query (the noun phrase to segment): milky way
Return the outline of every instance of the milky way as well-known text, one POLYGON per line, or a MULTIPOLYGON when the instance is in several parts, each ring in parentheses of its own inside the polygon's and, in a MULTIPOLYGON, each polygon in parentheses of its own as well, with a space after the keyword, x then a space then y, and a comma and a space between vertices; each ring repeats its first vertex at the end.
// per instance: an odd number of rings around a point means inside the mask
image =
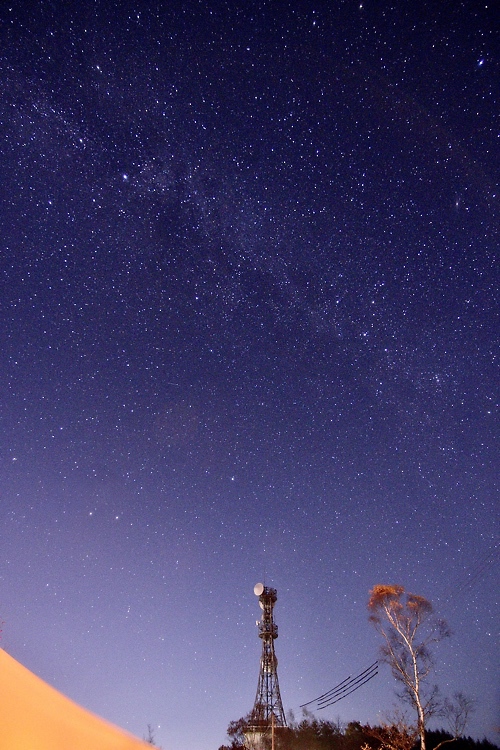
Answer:
MULTIPOLYGON (((276 588, 280 685, 285 710, 293 710, 374 663, 379 643, 367 620, 367 593, 375 583, 398 583, 429 598, 454 633, 436 652, 436 676, 444 695, 462 690, 479 701, 469 732, 495 740, 497 690, 494 592, 498 579, 497 426, 498 224, 498 56, 491 8, 470 1, 456 6, 331 3, 115 3, 26 2, 1 9, 2 171, 0 512, 2 645, 15 658, 81 704, 142 737, 151 723, 164 750, 215 749, 224 742, 227 724, 253 707, 261 650, 255 626, 259 611, 252 587, 260 579, 276 588)), ((390 672, 384 671, 321 717, 375 722, 396 700, 390 672)))

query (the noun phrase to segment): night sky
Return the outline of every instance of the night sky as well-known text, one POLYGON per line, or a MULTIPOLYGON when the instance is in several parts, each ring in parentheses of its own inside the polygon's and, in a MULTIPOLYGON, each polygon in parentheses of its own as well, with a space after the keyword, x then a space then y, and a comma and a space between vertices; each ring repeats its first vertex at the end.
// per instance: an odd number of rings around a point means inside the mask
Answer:
MULTIPOLYGON (((255 622, 261 614, 252 586, 259 580, 277 589, 279 682, 286 713, 368 667, 377 657, 379 638, 368 622, 368 591, 375 583, 398 583, 429 598, 454 634, 436 649, 437 679, 444 695, 462 690, 479 701, 469 732, 498 742, 498 534, 496 397, 498 392, 497 354, 498 136, 499 50, 491 2, 230 2, 39 1, 2 4, 0 12, 1 121, 0 388, 0 608, 3 648, 73 700, 141 737, 151 723, 164 750, 214 750, 224 742, 227 725, 253 708, 261 647, 255 622)), ((377 678, 317 718, 376 722, 396 701, 390 670, 382 668, 377 678)))

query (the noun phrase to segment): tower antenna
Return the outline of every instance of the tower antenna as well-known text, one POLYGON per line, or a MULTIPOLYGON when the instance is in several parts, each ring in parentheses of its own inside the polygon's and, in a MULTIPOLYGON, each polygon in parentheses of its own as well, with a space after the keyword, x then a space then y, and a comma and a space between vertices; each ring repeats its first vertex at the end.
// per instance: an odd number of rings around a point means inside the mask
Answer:
POLYGON ((252 750, 262 750, 266 745, 265 739, 271 733, 274 739, 274 730, 287 726, 280 693, 277 669, 278 662, 274 651, 274 642, 278 635, 278 628, 274 621, 273 611, 277 598, 276 590, 258 582, 254 588, 255 595, 259 597, 259 604, 262 610, 261 619, 258 623, 259 637, 262 641, 262 650, 257 691, 254 704, 245 734, 247 745, 252 750))

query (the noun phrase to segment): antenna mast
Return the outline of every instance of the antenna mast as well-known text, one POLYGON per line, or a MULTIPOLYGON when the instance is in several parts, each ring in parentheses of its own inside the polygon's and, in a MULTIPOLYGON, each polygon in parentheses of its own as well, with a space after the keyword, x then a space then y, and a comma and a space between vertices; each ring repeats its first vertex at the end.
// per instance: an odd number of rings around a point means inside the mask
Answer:
POLYGON ((287 727, 279 687, 277 668, 278 663, 274 649, 274 641, 278 636, 278 628, 273 619, 273 609, 277 599, 277 594, 276 590, 259 583, 254 586, 254 594, 259 597, 259 604, 262 610, 261 620, 257 623, 259 630, 258 634, 262 641, 262 650, 258 684, 256 696, 249 723, 245 734, 248 746, 254 750, 259 750, 265 746, 264 738, 268 736, 270 731, 274 736, 274 728, 287 727))

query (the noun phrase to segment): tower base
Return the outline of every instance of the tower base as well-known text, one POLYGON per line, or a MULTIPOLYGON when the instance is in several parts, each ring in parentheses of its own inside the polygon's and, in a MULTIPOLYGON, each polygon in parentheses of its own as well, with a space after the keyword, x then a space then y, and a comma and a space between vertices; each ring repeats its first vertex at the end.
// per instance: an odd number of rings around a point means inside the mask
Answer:
POLYGON ((244 732, 245 742, 245 747, 249 750, 273 750, 279 740, 285 734, 289 731, 287 726, 274 726, 269 725, 265 726, 248 726, 244 732))

